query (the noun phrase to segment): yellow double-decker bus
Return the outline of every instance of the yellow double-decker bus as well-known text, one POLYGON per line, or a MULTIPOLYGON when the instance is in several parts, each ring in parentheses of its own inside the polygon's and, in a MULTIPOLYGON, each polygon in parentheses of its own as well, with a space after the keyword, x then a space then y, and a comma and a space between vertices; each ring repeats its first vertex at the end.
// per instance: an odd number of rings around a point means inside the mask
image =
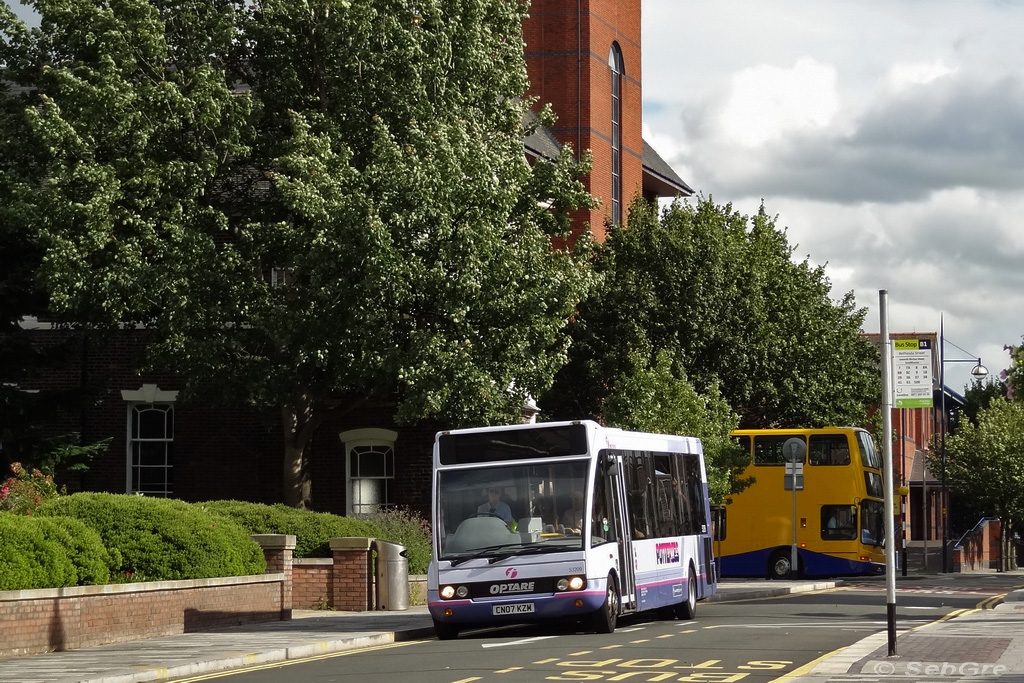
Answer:
POLYGON ((744 474, 755 481, 740 493, 733 494, 728 504, 715 510, 714 539, 721 576, 786 578, 884 573, 884 511, 882 465, 869 433, 860 428, 830 427, 817 429, 736 430, 730 434, 751 456, 744 474), (797 567, 793 567, 793 545, 797 551, 797 567))

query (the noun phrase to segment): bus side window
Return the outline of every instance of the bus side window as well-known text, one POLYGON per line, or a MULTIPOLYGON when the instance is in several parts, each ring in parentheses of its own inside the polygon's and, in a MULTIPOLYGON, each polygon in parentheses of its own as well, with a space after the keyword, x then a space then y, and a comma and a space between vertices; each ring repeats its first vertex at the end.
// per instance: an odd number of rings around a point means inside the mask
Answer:
POLYGON ((628 513, 628 519, 633 538, 651 538, 652 532, 649 526, 651 504, 649 486, 649 478, 645 466, 644 459, 638 455, 630 452, 624 454, 623 461, 626 482, 628 513))
POLYGON ((747 456, 748 463, 750 458, 752 442, 751 441, 751 437, 746 435, 732 436, 733 441, 738 445, 747 456))
POLYGON ((783 449, 785 442, 793 436, 776 436, 757 436, 754 440, 754 456, 753 461, 755 465, 784 465, 787 461, 783 449))
POLYGON ((846 435, 811 435, 809 441, 809 460, 812 465, 849 465, 851 461, 846 435))
POLYGON ((857 506, 843 505, 824 505, 821 509, 821 539, 826 540, 853 540, 857 538, 857 506))
POLYGON ((616 540, 617 536, 614 522, 611 518, 612 507, 609 503, 609 497, 615 495, 612 485, 612 479, 608 474, 608 469, 613 466, 609 460, 598 467, 594 483, 593 500, 591 545, 598 545, 605 542, 616 540))

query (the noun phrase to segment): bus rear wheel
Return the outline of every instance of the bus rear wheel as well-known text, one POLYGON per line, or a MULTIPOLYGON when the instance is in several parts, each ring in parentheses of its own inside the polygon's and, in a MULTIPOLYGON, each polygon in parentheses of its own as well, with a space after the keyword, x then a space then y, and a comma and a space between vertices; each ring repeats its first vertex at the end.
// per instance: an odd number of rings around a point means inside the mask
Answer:
POLYGON ((776 580, 783 580, 796 578, 796 573, 792 564, 792 551, 789 549, 779 549, 772 554, 768 564, 768 573, 769 579, 776 580))
POLYGON ((619 596, 614 578, 610 573, 607 580, 606 597, 603 604, 592 616, 591 626, 598 633, 613 633, 616 627, 619 610, 619 596))

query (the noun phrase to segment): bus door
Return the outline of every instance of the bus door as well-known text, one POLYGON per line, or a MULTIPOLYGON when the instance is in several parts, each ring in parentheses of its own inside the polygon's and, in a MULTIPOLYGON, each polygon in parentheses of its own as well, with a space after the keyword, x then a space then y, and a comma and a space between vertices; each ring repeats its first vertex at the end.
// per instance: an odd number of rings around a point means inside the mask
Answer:
POLYGON ((606 453, 604 464, 606 475, 606 500, 610 501, 611 506, 610 515, 615 527, 619 558, 620 597, 623 613, 636 611, 638 607, 635 576, 635 562, 630 525, 625 480, 622 458, 606 453))

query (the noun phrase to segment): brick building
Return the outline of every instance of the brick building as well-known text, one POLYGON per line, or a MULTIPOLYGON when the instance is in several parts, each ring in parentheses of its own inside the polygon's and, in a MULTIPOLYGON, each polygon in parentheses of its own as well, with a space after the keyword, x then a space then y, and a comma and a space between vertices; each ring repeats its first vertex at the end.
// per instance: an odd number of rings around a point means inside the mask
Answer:
MULTIPOLYGON (((67 371, 50 381, 62 386, 98 386, 100 400, 77 415, 54 416, 67 429, 81 432, 84 444, 110 437, 108 453, 70 484, 70 489, 166 495, 192 501, 227 498, 272 503, 282 500, 282 434, 279 415, 242 406, 231 408, 178 404, 182 382, 170 374, 139 374, 133 362, 143 345, 140 331, 125 331, 100 344, 83 337, 68 357, 67 371)), ((552 129, 539 131, 524 142, 526 154, 533 157, 556 154, 560 145, 570 145, 577 156, 586 149, 593 155, 593 170, 587 181, 588 190, 600 200, 599 207, 574 216, 577 235, 589 224, 597 240, 605 238, 605 221, 620 222, 636 195, 650 199, 692 194, 690 189, 642 138, 641 0, 548 0, 535 4, 523 28, 532 96, 552 105, 558 120, 552 129)), ((307 447, 313 509, 345 515, 373 510, 379 503, 406 506, 428 513, 431 452, 436 423, 400 429, 393 422, 393 406, 385 403, 330 418, 321 424, 307 447)), ((34 321, 25 323, 43 343, 52 343, 68 334, 34 321)))

